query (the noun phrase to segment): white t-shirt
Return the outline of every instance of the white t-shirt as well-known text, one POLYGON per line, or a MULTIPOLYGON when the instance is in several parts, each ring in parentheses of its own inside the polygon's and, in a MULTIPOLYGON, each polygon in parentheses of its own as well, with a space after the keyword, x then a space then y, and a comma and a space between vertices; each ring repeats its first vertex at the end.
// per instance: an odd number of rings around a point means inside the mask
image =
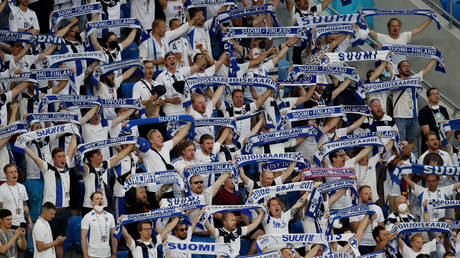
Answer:
POLYGON ((132 98, 135 99, 147 100, 152 96, 152 92, 154 88, 160 84, 152 80, 152 83, 150 83, 144 79, 142 79, 134 84, 132 94, 132 98))
POLYGON ((146 30, 151 30, 152 28, 152 22, 154 21, 155 17, 155 1, 149 0, 131 0, 130 3, 131 14, 130 17, 135 18, 140 21, 141 24, 145 31, 146 30))
MULTIPOLYGON (((211 118, 214 108, 215 108, 213 103, 211 100, 207 100, 209 101, 206 101, 206 108, 204 113, 203 114, 198 112, 192 107, 190 110, 190 115, 195 119, 211 118)), ((195 138, 199 140, 202 135, 206 134, 210 135, 214 137, 214 126, 201 126, 203 127, 199 127, 195 128, 195 134, 196 132, 195 138)))
MULTIPOLYGON (((400 98, 401 90, 398 90, 392 93, 394 109, 393 112, 393 118, 413 118, 417 117, 417 106, 418 90, 412 88, 405 89, 400 98), (398 98, 400 99, 396 102, 398 98)), ((423 71, 422 71, 410 77, 411 78, 420 78, 421 82, 423 79, 423 71)), ((395 76, 395 80, 399 80, 399 78, 395 76)))
MULTIPOLYGON (((193 232, 190 227, 189 229, 188 227, 187 234, 187 235, 185 239, 180 239, 173 235, 167 235, 167 241, 171 241, 178 242, 182 241, 186 242, 190 242, 192 237, 193 232)), ((171 251, 170 253, 169 251, 170 258, 190 258, 193 256, 190 254, 188 254, 176 251, 171 251)))
MULTIPOLYGON (((136 170, 136 165, 138 161, 138 156, 131 154, 126 156, 113 168, 113 170, 116 178, 117 178, 126 174, 131 174, 131 175, 135 174, 136 170)), ((125 195, 125 191, 122 184, 120 184, 118 180, 115 180, 114 186, 113 189, 113 193, 114 197, 124 197, 125 195)))
MULTIPOLYGON (((410 42, 412 38, 412 33, 409 31, 404 32, 400 33, 399 37, 396 39, 391 38, 389 35, 385 34, 377 33, 377 40, 382 44, 391 44, 406 45, 410 42)), ((395 71, 397 71, 397 65, 402 61, 406 60, 406 56, 400 55, 393 55, 392 57, 392 61, 394 65, 395 71)))
POLYGON ((420 254, 426 254, 430 255, 430 253, 436 251, 436 239, 433 239, 433 240, 424 244, 420 252, 416 252, 414 251, 404 243, 404 246, 402 254, 404 258, 415 258, 420 254))
POLYGON ((262 222, 263 227, 266 234, 288 234, 289 232, 289 222, 292 218, 290 209, 289 210, 285 212, 281 211, 281 217, 279 218, 275 218, 267 213, 265 213, 264 218, 262 222))
POLYGON ((27 8, 26 12, 24 12, 18 7, 14 7, 11 11, 9 17, 9 30, 15 32, 19 31, 17 30, 20 29, 24 29, 26 30, 31 29, 40 30, 40 25, 39 27, 38 19, 35 12, 29 8, 27 8))
POLYGON ((28 197, 26 189, 23 184, 17 183, 13 186, 11 186, 6 182, 0 186, 0 201, 3 205, 2 208, 5 209, 10 210, 12 214, 12 225, 19 226, 21 222, 26 222, 24 216, 23 202, 28 200, 28 197))
MULTIPOLYGON (((59 207, 69 207, 70 197, 70 178, 69 171, 68 167, 62 168, 58 168, 53 165, 43 161, 43 167, 42 172, 44 180, 44 188, 42 205, 46 202, 50 202, 59 207), (58 175, 57 177, 56 172, 58 175)), ((66 161, 68 165, 69 159, 66 155, 66 161)))
POLYGON ((193 50, 193 54, 201 53, 201 51, 197 48, 197 44, 202 44, 203 49, 207 49, 208 53, 213 53, 211 43, 209 29, 211 27, 213 19, 208 19, 204 24, 202 27, 196 27, 195 25, 188 35, 192 50, 193 50))
POLYGON ((354 168, 356 172, 357 180, 359 186, 367 185, 370 186, 373 198, 372 202, 376 202, 379 198, 377 191, 377 184, 376 182, 377 178, 376 171, 376 167, 380 160, 380 154, 377 154, 370 158, 369 157, 368 165, 366 166, 362 166, 358 163, 355 163, 355 164, 354 168))
POLYGON ((40 217, 39 216, 34 226, 32 234, 33 238, 34 254, 34 258, 51 258, 56 257, 54 246, 42 251, 37 251, 36 241, 40 241, 46 244, 53 242, 53 238, 51 229, 49 224, 48 221, 47 221, 40 217))
MULTIPOLYGON (((425 188, 416 184, 415 185, 414 194, 418 197, 419 201, 419 204, 422 204, 425 200, 436 199, 440 199, 447 200, 452 195, 454 191, 453 186, 455 185, 450 185, 442 187, 438 187, 435 192, 432 192, 427 189, 429 188, 425 188)), ((430 221, 438 221, 439 218, 445 217, 445 209, 435 209, 431 210, 429 206, 427 206, 429 211, 430 221)))
POLYGON ((111 257, 111 252, 110 245, 111 235, 110 230, 115 228, 115 221, 112 214, 105 211, 101 214, 97 214, 94 210, 92 210, 84 216, 81 222, 81 229, 85 229, 88 230, 89 239, 88 240, 88 255, 94 257, 111 257))
MULTIPOLYGON (((94 125, 87 123, 82 126, 82 137, 85 143, 98 141, 107 139, 112 126, 112 123, 109 119, 108 124, 108 126, 104 127, 103 127, 101 123, 94 125)), ((108 146, 100 149, 103 157, 103 159, 110 159, 110 154, 108 146)))
POLYGON ((232 232, 228 232, 225 228, 217 229, 216 230, 216 238, 215 242, 218 243, 225 243, 224 236, 224 234, 233 234, 235 238, 235 240, 230 240, 230 246, 231 252, 230 257, 235 257, 239 255, 240 249, 240 236, 244 236, 248 233, 247 226, 243 226, 245 227, 239 227, 233 231, 232 232))
POLYGON ((167 5, 165 9, 163 9, 164 14, 166 18, 166 26, 169 26, 169 22, 174 18, 177 18, 182 24, 182 17, 184 14, 184 9, 182 1, 178 0, 174 0, 176 1, 167 1, 167 5))
MULTIPOLYGON (((275 67, 274 63, 273 65, 273 60, 268 61, 261 64, 256 68, 249 68, 246 74, 246 77, 253 78, 253 77, 268 76, 268 72, 273 70, 275 67)), ((244 96, 246 98, 252 100, 254 100, 250 91, 249 87, 245 87, 244 96)), ((262 96, 267 89, 262 87, 255 87, 254 89, 259 96, 262 96)))
MULTIPOLYGON (((161 157, 170 165, 170 152, 174 146, 173 145, 173 140, 168 141, 164 142, 162 148, 160 152, 161 158, 155 150, 150 149, 146 152, 142 152, 140 153, 144 163, 146 171, 152 172, 165 171, 167 170, 166 166, 161 157)), ((155 192, 159 190, 161 186, 155 184, 147 186, 147 190, 151 192, 155 192)))
MULTIPOLYGON (((224 107, 224 105, 221 105, 221 110, 223 111, 225 117, 238 117, 244 115, 254 114, 257 110, 257 107, 255 102, 251 102, 251 103, 246 104, 241 107, 230 106, 228 107, 224 107)), ((248 119, 244 119, 238 120, 236 122, 238 134, 240 135, 240 139, 244 139, 250 133, 251 129, 251 120, 249 117, 248 119)))
MULTIPOLYGON (((185 37, 181 37, 175 40, 174 40, 169 43, 169 50, 175 53, 180 53, 181 55, 181 59, 177 58, 177 62, 178 67, 182 68, 183 67, 187 67, 192 65, 189 61, 188 57, 190 56, 193 61, 193 55, 192 50, 190 46, 190 44, 187 38, 185 37)), ((168 1, 168 4, 172 2, 168 1)))
MULTIPOLYGON (((373 246, 377 245, 372 235, 372 230, 376 227, 377 227, 380 222, 384 222, 385 218, 380 207, 374 204, 370 207, 375 211, 375 214, 377 214, 377 219, 371 221, 371 224, 368 225, 364 231, 362 238, 359 245, 362 246, 373 246)), ((360 216, 356 216, 350 217, 350 223, 353 222, 357 222, 361 221, 364 217, 366 215, 358 215, 360 216)))
MULTIPOLYGON (((185 114, 185 109, 182 103, 190 101, 190 93, 187 86, 184 87, 184 94, 179 93, 174 89, 173 85, 174 81, 173 74, 165 70, 160 73, 156 79, 156 83, 157 82, 164 85, 166 89, 166 93, 164 95, 165 98, 169 98, 180 97, 182 101, 180 104, 165 103, 163 107, 163 111, 164 111, 166 115, 180 115, 185 114)), ((174 74, 176 81, 184 80, 191 75, 190 70, 190 66, 185 68, 178 68, 174 74)))

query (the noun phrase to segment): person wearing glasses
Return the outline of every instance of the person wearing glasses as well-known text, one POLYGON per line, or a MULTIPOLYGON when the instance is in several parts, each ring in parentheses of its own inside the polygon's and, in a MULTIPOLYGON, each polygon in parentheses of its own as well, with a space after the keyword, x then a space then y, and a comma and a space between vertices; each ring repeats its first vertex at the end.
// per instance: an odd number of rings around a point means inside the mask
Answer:
MULTIPOLYGON (((128 232, 124 226, 122 226, 122 234, 125 239, 132 256, 133 257, 155 258, 158 257, 157 252, 157 246, 161 244, 167 238, 169 233, 176 225, 179 220, 176 216, 170 223, 168 223, 161 234, 157 234, 156 236, 152 238, 152 231, 153 229, 151 221, 142 221, 137 224, 137 230, 139 234, 140 238, 138 240, 134 240, 128 232)), ((123 215, 119 219, 121 222, 123 215)))
MULTIPOLYGON (((176 217, 169 223, 173 226, 172 233, 167 235, 167 241, 182 242, 180 241, 186 242, 190 242, 192 237, 193 232, 195 229, 199 218, 202 212, 198 212, 193 219, 192 225, 190 227, 182 220, 176 217)), ((165 254, 165 257, 170 258, 191 258, 192 256, 191 254, 187 254, 179 251, 172 251, 165 254)))
MULTIPOLYGON (((422 144, 421 149, 422 153, 428 149, 428 148, 425 142, 427 139, 427 134, 431 131, 435 132, 440 139, 440 124, 444 124, 450 120, 449 115, 446 108, 440 105, 439 106, 440 98, 440 93, 438 89, 433 87, 426 91, 426 95, 429 103, 419 111, 418 122, 422 130, 422 144)), ((452 134, 452 131, 446 131, 446 138, 449 139, 452 134)))

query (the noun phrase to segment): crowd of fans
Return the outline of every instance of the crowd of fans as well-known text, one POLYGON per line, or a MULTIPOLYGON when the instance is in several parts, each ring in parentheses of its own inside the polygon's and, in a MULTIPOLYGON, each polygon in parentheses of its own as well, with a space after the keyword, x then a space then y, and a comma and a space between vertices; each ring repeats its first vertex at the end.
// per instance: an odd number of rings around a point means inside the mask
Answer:
MULTIPOLYGON (((275 251, 271 255, 286 257, 313 257, 331 254, 357 255, 351 243, 340 241, 324 244, 306 243, 302 246, 286 244, 270 245, 259 251, 257 241, 268 235, 322 233, 331 223, 331 234, 354 234, 361 255, 382 251, 384 256, 417 257, 455 257, 453 250, 460 252, 456 229, 451 229, 452 241, 444 234, 430 232, 397 235, 392 229, 400 223, 427 221, 454 221, 458 216, 454 208, 434 209, 428 204, 430 200, 455 200, 460 183, 454 177, 403 173, 399 181, 390 176, 403 165, 459 166, 458 147, 441 143, 441 135, 460 143, 460 131, 443 131, 440 126, 450 121, 446 108, 440 105, 440 89, 432 88, 426 91, 427 105, 419 110, 417 100, 421 91, 412 88, 371 93, 362 98, 357 93, 362 84, 424 77, 436 64, 436 59, 430 59, 422 70, 412 75, 407 57, 392 55, 392 61, 382 60, 359 82, 337 75, 317 75, 317 84, 286 87, 276 83, 278 90, 250 85, 231 86, 223 85, 188 88, 188 78, 216 76, 244 78, 271 77, 274 82, 278 80, 278 63, 283 70, 290 59, 289 79, 295 79, 291 68, 298 65, 320 65, 325 53, 351 51, 352 36, 347 34, 331 34, 315 41, 291 37, 278 45, 270 37, 229 40, 233 53, 226 51, 221 35, 213 36, 210 31, 215 16, 229 9, 263 5, 263 1, 243 1, 236 6, 225 4, 188 8, 181 0, 158 0, 166 19, 155 19, 155 1, 131 0, 131 18, 137 18, 144 30, 115 28, 86 34, 87 23, 102 20, 120 20, 120 1, 101 1, 104 13, 72 17, 51 31, 63 39, 63 44, 42 43, 34 45, 19 41, 0 43, 1 72, 0 121, 2 127, 24 123, 30 132, 66 123, 27 119, 31 114, 47 114, 53 111, 76 115, 79 119, 73 123, 79 133, 52 134, 25 142, 24 154, 14 148, 23 139, 20 134, 0 134, 0 257, 61 257, 75 255, 86 257, 116 257, 119 252, 128 250, 133 257, 195 257, 208 255, 166 250, 167 242, 207 243, 229 243, 231 257, 275 251), (326 169, 352 169, 353 174, 347 177, 356 183, 355 189, 344 188, 315 196, 312 190, 283 192, 277 195, 267 195, 259 201, 260 209, 215 213, 201 225, 200 219, 211 206, 244 205, 256 190, 303 181, 309 169, 319 167, 326 169), (272 169, 266 161, 237 167, 251 137, 291 128, 311 127, 318 135, 269 142, 251 148, 252 154, 302 153, 302 162, 290 161, 279 169, 272 169), (10 81, 1 79, 47 68, 47 56, 83 52, 102 51, 106 62, 79 59, 61 64, 58 68, 71 68, 76 85, 71 85, 68 80, 10 81), (121 240, 114 237, 117 225, 131 214, 140 214, 165 207, 165 202, 190 196, 201 198, 206 206, 183 211, 189 219, 174 216, 121 225, 121 240), (293 110, 346 105, 368 107, 369 114, 350 114, 298 121, 285 128, 276 127, 280 116, 293 110), (97 96, 99 100, 130 98, 137 100, 145 111, 127 107, 69 106, 59 102, 39 108, 45 97, 53 94, 97 96), (390 138, 379 135, 383 148, 372 146, 353 146, 331 152, 317 166, 313 155, 327 143, 341 140, 345 135, 395 132, 397 137, 390 138), (147 118, 181 116, 190 115, 195 122, 205 119, 223 117, 233 119, 236 128, 209 125, 196 127, 189 121, 178 126, 177 122, 148 123, 124 129, 132 121, 147 118), (152 173, 175 170, 183 184, 155 184, 123 188, 129 179, 141 173, 152 173), (133 50, 142 62, 142 69, 135 66, 94 77, 101 65, 123 61, 123 52, 133 50), (88 143, 117 138, 127 132, 135 138, 135 142, 92 149, 77 159, 80 147, 88 143), (228 161, 237 172, 195 174, 187 175, 186 171, 195 166, 228 161), (332 212, 364 204, 370 205, 372 212, 334 221, 327 221, 332 212), (308 213, 310 205, 318 205, 318 210, 313 217, 308 213), (136 82, 125 93, 126 82, 136 82)), ((28 7, 30 0, 18 0, 16 5, 3 1, 0 5, 0 13, 9 8, 9 32, 29 32, 34 35, 46 34, 51 7, 35 5, 35 12, 28 7)), ((401 21, 395 17, 388 20, 388 33, 356 27, 356 34, 372 37, 381 44, 417 44, 416 36, 431 24, 431 17, 411 30, 403 31, 401 21)), ((270 2, 276 10, 286 7, 292 27, 303 17, 320 16, 333 0, 324 0, 321 4, 310 5, 308 0, 270 2)), ((224 33, 229 27, 272 27, 274 21, 268 13, 235 18, 219 27, 224 33)), ((340 177, 313 177, 314 189, 340 177)), ((54 1, 54 11, 73 6, 65 2, 54 1)))

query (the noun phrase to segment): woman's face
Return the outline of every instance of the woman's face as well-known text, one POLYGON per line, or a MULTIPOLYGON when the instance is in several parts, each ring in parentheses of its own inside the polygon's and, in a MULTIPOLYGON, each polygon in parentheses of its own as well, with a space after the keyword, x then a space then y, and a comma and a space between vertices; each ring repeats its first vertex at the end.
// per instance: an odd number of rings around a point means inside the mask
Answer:
POLYGON ((416 252, 422 251, 421 250, 423 246, 423 239, 420 237, 415 237, 411 243, 411 248, 416 252))
POLYGON ((281 215, 282 208, 278 200, 271 200, 269 204, 269 211, 272 217, 279 218, 281 215))

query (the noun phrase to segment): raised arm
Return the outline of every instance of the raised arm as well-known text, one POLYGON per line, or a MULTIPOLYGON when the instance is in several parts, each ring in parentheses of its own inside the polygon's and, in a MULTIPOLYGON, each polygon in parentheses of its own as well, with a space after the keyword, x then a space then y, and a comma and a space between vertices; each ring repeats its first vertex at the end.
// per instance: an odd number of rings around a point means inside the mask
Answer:
POLYGON ((79 121, 81 126, 82 126, 88 122, 96 113, 99 109, 99 107, 98 105, 94 105, 79 121))
POLYGON ((181 141, 185 138, 191 126, 191 122, 188 122, 182 129, 178 131, 172 139, 173 145, 174 146, 175 146, 181 141))
POLYGON ((287 169, 283 172, 281 176, 280 176, 283 183, 287 180, 294 170, 297 163, 298 162, 291 162, 291 163, 287 169))
POLYGON ((46 57, 47 56, 53 53, 57 46, 56 44, 51 44, 51 46, 46 49, 46 50, 39 54, 37 61, 37 62, 39 61, 43 61, 46 57))
POLYGON ((119 116, 116 118, 112 120, 111 128, 112 126, 112 128, 116 126, 123 121, 126 120, 134 113, 135 109, 128 109, 128 110, 124 112, 119 116))
POLYGON ((216 142, 220 144, 222 144, 224 142, 231 131, 232 129, 227 127, 227 128, 224 129, 221 135, 216 142))
POLYGON ((347 190, 346 188, 342 188, 342 189, 337 190, 334 194, 330 196, 329 201, 329 207, 331 206, 345 194, 347 190))
POLYGON ((99 43, 94 32, 90 34, 90 39, 95 51, 101 51, 103 50, 102 46, 99 43))
POLYGON ((413 38, 421 32, 426 29, 429 24, 430 24, 432 20, 431 18, 427 18, 425 21, 420 24, 415 28, 411 31, 411 37, 413 38))
POLYGON ((134 240, 133 239, 129 233, 124 226, 125 225, 120 226, 122 227, 122 235, 124 238, 128 246, 131 246, 134 240))
POLYGON ((250 183, 249 182, 251 179, 245 175, 245 173, 243 167, 239 167, 240 175, 239 173, 241 180, 242 180, 245 187, 248 187, 246 186, 250 183))
POLYGON ((369 154, 373 147, 374 146, 367 146, 359 152, 354 158, 355 158, 355 162, 359 162, 360 160, 369 154))
POLYGON ((24 57, 31 47, 30 43, 29 45, 28 43, 25 48, 24 48, 15 56, 14 57, 14 62, 16 63, 24 57))
POLYGON ((211 100, 214 106, 216 106, 217 103, 220 99, 222 93, 224 89, 224 85, 220 85, 217 89, 213 94, 211 100))
POLYGON ((258 215, 256 219, 250 224, 247 227, 247 231, 248 233, 256 229, 257 227, 261 222, 264 216, 264 210, 260 209, 258 210, 257 211, 258 215))
POLYGON ((328 132, 337 125, 337 124, 341 119, 341 117, 334 117, 328 121, 325 126, 320 129, 323 134, 327 133, 328 132))
POLYGON ((30 148, 26 146, 25 149, 26 153, 35 163, 40 170, 42 170, 44 167, 44 161, 35 154, 30 148))
POLYGON ((67 34, 70 29, 76 24, 78 23, 78 18, 74 17, 69 24, 62 28, 56 31, 55 34, 61 37, 62 37, 67 34))
POLYGON ((306 92, 304 87, 299 87, 300 93, 301 96, 297 97, 297 99, 295 105, 297 106, 304 103, 305 102, 310 100, 312 95, 313 95, 316 89, 316 85, 314 85, 309 87, 308 92, 307 91, 306 92))
POLYGON ((255 104, 256 104, 256 108, 257 110, 260 109, 261 105, 266 101, 268 97, 272 94, 273 90, 269 89, 267 89, 261 97, 257 98, 255 104))
POLYGON ((69 159, 69 160, 73 159, 75 152, 76 154, 77 148, 77 137, 74 133, 71 138, 70 144, 69 145, 67 155, 69 159))
POLYGON ((66 80, 59 80, 59 81, 58 85, 54 86, 52 89, 52 94, 59 94, 65 87, 68 83, 68 81, 66 80))
POLYGON ((162 241, 162 242, 167 240, 167 238, 168 234, 172 231, 179 221, 179 217, 175 217, 172 221, 168 223, 160 234, 162 241))
POLYGON ((134 144, 131 144, 129 145, 116 155, 111 158, 110 159, 109 161, 110 167, 113 167, 117 165, 120 161, 122 159, 130 153, 134 147, 134 144))
POLYGON ((29 85, 33 83, 29 82, 23 81, 25 82, 22 82, 14 87, 11 91, 12 91, 12 95, 11 99, 17 98, 16 97, 16 96, 29 86, 29 85))
POLYGON ((132 74, 136 71, 137 67, 138 66, 134 66, 132 67, 131 67, 122 74, 122 81, 124 81, 130 77, 131 77, 132 74))
POLYGON ((294 216, 301 207, 305 202, 307 200, 307 196, 312 192, 306 191, 305 192, 295 204, 291 207, 289 211, 290 211, 292 217, 294 217, 294 216))
POLYGON ((387 64, 387 61, 382 61, 378 67, 374 70, 369 78, 370 83, 371 82, 374 82, 381 74, 385 68, 387 64))
POLYGON ((199 71, 202 66, 206 64, 206 62, 207 62, 205 58, 202 58, 198 59, 196 63, 188 68, 190 69, 190 74, 193 74, 199 71))
POLYGON ((231 174, 229 173, 224 173, 219 176, 219 177, 212 186, 212 196, 214 197, 215 195, 218 191, 224 182, 231 174))
POLYGON ((205 223, 205 226, 211 236, 211 237, 216 238, 217 236, 217 231, 215 227, 209 223, 208 219, 205 223))
POLYGON ((137 29, 133 28, 127 38, 120 43, 122 47, 122 49, 126 49, 134 40, 137 32, 137 29))
POLYGON ((366 116, 364 115, 362 116, 351 125, 347 127, 347 134, 349 134, 362 125, 362 124, 366 118, 366 116))
POLYGON ((423 69, 422 72, 423 70, 423 76, 424 76, 433 68, 437 61, 435 59, 431 59, 423 69))
POLYGON ((345 80, 337 87, 332 91, 331 100, 333 100, 344 90, 350 85, 351 81, 351 79, 349 78, 345 78, 345 80))
POLYGON ((410 178, 407 174, 406 175, 402 175, 403 178, 410 187, 414 190, 415 190, 415 184, 410 178))
POLYGON ((324 0, 321 4, 321 9, 324 10, 327 8, 328 8, 329 4, 333 1, 335 0, 324 0))
POLYGON ((338 45, 342 42, 347 38, 348 34, 341 34, 333 40, 329 45, 329 50, 330 52, 334 52, 338 45))
POLYGON ((271 55, 276 53, 276 48, 271 48, 270 50, 266 51, 257 57, 257 58, 250 60, 249 65, 250 68, 253 68, 260 64, 264 59, 271 55))

